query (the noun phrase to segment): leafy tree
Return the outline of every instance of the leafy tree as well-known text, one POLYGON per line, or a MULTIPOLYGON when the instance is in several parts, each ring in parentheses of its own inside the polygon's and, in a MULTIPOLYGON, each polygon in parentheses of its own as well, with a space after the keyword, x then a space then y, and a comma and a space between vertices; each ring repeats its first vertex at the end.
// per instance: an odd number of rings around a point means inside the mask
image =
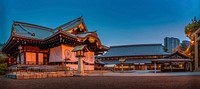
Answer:
POLYGON ((186 51, 188 47, 187 46, 186 44, 181 44, 181 46, 180 46, 182 51, 186 51))
POLYGON ((185 28, 185 33, 187 37, 191 40, 190 46, 187 48, 185 52, 187 56, 192 57, 190 58, 194 58, 194 37, 191 36, 193 32, 194 33, 199 27, 200 29, 200 19, 198 22, 195 16, 193 20, 192 18, 192 23, 191 24, 189 23, 185 28))
POLYGON ((164 45, 163 48, 164 52, 167 52, 168 50, 164 45))
POLYGON ((7 66, 6 59, 1 56, 0 57, 0 75, 5 74, 7 69, 7 66))
POLYGON ((7 69, 7 62, 6 64, 7 57, 3 55, 1 49, 3 45, 4 44, 0 44, 0 75, 5 74, 7 69))
POLYGON ((191 36, 193 32, 195 32, 199 27, 200 29, 200 20, 198 21, 197 21, 195 16, 193 20, 192 18, 192 23, 191 24, 189 23, 185 28, 185 32, 186 36, 190 38, 191 40, 191 36))

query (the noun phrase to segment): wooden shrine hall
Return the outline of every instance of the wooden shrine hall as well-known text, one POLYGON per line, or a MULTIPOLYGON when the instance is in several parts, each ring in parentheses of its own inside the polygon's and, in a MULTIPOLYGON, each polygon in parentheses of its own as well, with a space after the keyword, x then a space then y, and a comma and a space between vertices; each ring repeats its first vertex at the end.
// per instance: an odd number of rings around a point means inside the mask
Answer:
POLYGON ((50 65, 48 64, 55 65, 64 65, 64 62, 66 62, 66 66, 68 66, 72 68, 77 69, 78 60, 75 55, 76 55, 76 53, 72 51, 75 46, 83 45, 87 45, 87 49, 90 51, 84 53, 85 57, 83 57, 84 65, 84 69, 87 70, 94 70, 94 59, 95 55, 100 54, 101 54, 105 51, 107 51, 107 47, 103 46, 96 32, 96 31, 89 32, 87 28, 82 17, 80 17, 76 19, 62 25, 54 29, 46 27, 28 23, 22 22, 14 21, 12 25, 12 29, 10 37, 6 43, 3 47, 2 51, 7 54, 9 58, 8 63, 10 65, 14 65, 18 64, 23 65, 50 65))
MULTIPOLYGON (((162 59, 156 59, 152 60, 153 65, 154 63, 154 68, 158 65, 156 64, 160 64, 161 66, 161 71, 172 71, 170 72, 177 71, 193 71, 193 67, 192 69, 193 63, 192 65, 193 60, 177 51, 177 52, 171 54, 167 56, 162 59)), ((156 70, 155 68, 154 70, 156 70)))
POLYGON ((133 45, 125 45, 115 46, 111 46, 107 53, 103 55, 98 57, 97 63, 96 64, 100 67, 95 69, 99 69, 105 66, 109 65, 113 65, 114 66, 110 66, 115 70, 122 70, 120 69, 129 70, 155 70, 156 73, 156 70, 167 71, 193 71, 192 65, 193 61, 192 59, 191 59, 179 52, 171 53, 173 54, 164 52, 162 45, 163 44, 137 44, 133 45), (123 67, 122 65, 123 63, 123 67))

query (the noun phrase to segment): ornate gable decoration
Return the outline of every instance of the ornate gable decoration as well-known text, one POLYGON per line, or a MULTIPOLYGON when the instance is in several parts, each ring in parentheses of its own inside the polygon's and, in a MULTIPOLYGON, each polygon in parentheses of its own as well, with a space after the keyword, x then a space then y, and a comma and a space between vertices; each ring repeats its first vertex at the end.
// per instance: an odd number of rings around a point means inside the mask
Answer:
POLYGON ((86 33, 87 32, 86 28, 82 22, 81 24, 80 24, 77 26, 71 29, 66 31, 67 32, 71 33, 72 34, 77 34, 86 33))

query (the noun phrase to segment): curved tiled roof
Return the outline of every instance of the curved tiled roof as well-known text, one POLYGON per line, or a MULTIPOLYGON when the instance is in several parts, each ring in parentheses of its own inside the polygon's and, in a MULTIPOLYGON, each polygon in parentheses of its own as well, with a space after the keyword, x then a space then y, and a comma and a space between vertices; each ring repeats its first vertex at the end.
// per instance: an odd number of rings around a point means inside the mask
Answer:
POLYGON ((76 37, 83 37, 81 38, 88 36, 86 35, 92 34, 91 32, 87 32, 79 34, 72 34, 65 31, 68 30, 69 30, 73 28, 78 26, 79 24, 84 23, 83 20, 83 18, 81 17, 78 18, 69 22, 58 27, 54 29, 46 27, 33 24, 22 22, 14 21, 12 29, 12 33, 14 33, 14 35, 23 37, 32 38, 44 40, 44 39, 49 37, 58 32, 60 27, 62 30, 63 32, 64 30, 65 34, 76 37))
POLYGON ((15 35, 24 37, 33 38, 42 39, 46 38, 51 35, 53 34, 53 33, 52 29, 36 25, 31 25, 27 23, 18 22, 14 22, 13 27, 13 31, 15 35))
POLYGON ((82 16, 78 18, 64 24, 54 29, 54 31, 56 31, 60 28, 64 31, 66 31, 76 27, 82 23, 84 23, 82 16))
MULTIPOLYGON (((77 41, 82 42, 86 40, 91 37, 92 37, 100 43, 96 46, 98 46, 102 51, 104 47, 101 43, 99 39, 97 33, 96 35, 96 31, 92 32, 88 32, 88 31, 84 23, 82 16, 78 18, 60 26, 54 29, 46 27, 33 24, 22 22, 14 21, 12 27, 12 29, 10 37, 3 48, 4 52, 5 50, 5 49, 9 48, 10 44, 11 45, 13 44, 10 42, 14 42, 15 38, 20 38, 29 40, 33 40, 40 41, 42 43, 47 42, 57 35, 62 36, 66 38, 70 38, 72 40, 79 40, 77 41), (79 29, 76 27, 80 27, 79 29), (84 30, 83 32, 81 31, 84 30), (75 32, 70 32, 73 31, 75 32), (73 28, 75 29, 72 29, 73 28), (99 45, 100 44, 100 47, 99 45)), ((16 40, 19 41, 19 40, 20 39, 16 40)), ((21 39, 20 41, 22 41, 21 39)), ((63 39, 62 41, 64 41, 63 39)))
POLYGON ((102 57, 113 57, 128 56, 138 56, 147 55, 145 56, 152 55, 165 55, 169 54, 165 52, 164 51, 162 47, 162 44, 139 44, 135 45, 127 45, 115 46, 111 46, 109 50, 105 55, 101 56, 102 57))

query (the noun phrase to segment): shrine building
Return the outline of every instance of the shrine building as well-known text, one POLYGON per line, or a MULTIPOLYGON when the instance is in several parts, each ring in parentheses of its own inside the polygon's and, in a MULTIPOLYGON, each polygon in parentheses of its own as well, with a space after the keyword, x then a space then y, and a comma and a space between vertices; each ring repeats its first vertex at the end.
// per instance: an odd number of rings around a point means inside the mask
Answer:
POLYGON ((104 66, 104 67, 107 65, 114 65, 114 67, 111 67, 115 70, 122 70, 120 69, 129 70, 155 70, 156 73, 156 70, 167 71, 192 71, 192 63, 193 61, 191 59, 179 52, 171 53, 164 52, 162 44, 136 44, 132 45, 124 45, 114 46, 110 46, 109 50, 103 55, 98 57, 97 62, 97 64, 100 66, 95 68, 98 69, 104 66), (123 67, 122 65, 123 63, 123 67))
POLYGON ((105 50, 106 52, 107 48, 101 44, 101 42, 97 35, 96 31, 88 31, 87 27, 86 26, 82 17, 80 17, 76 19, 62 25, 56 28, 50 28, 33 24, 22 22, 14 21, 12 25, 12 29, 11 34, 8 40, 3 47, 2 50, 9 58, 8 62, 9 66, 14 65, 20 64, 21 65, 64 65, 65 61, 66 62, 66 66, 68 66, 74 69, 77 69, 78 60, 75 52, 72 52, 75 46, 83 45, 87 45, 87 47, 88 51, 84 53, 85 57, 83 57, 84 65, 84 69, 87 70, 94 70, 94 59, 95 55, 102 54, 105 50))

